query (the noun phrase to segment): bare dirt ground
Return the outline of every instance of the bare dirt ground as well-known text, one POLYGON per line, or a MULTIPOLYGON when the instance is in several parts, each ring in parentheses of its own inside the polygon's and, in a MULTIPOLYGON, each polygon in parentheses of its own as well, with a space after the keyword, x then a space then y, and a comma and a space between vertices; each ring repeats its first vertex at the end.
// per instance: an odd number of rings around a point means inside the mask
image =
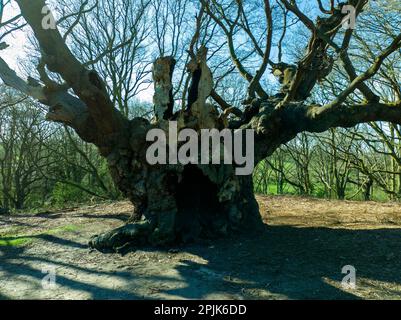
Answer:
POLYGON ((147 248, 124 254, 105 254, 88 250, 87 243, 90 236, 121 225, 132 210, 128 202, 95 205, 61 212, 37 214, 22 214, 11 216, 0 216, 0 299, 401 299, 401 205, 393 203, 331 201, 294 197, 258 197, 266 228, 259 234, 244 235, 182 247, 168 248, 147 248), (356 267, 356 289, 343 289, 340 282, 344 276, 341 271, 346 264, 356 267), (42 283, 46 270, 55 270, 56 286, 43 288, 42 283))

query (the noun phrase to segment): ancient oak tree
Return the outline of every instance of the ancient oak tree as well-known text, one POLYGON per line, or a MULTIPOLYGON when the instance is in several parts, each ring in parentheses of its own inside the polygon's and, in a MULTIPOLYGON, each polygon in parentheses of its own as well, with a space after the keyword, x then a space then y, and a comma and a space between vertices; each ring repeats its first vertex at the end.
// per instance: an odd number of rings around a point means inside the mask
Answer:
MULTIPOLYGON (((154 86, 154 115, 152 121, 142 118, 128 119, 115 105, 112 92, 107 89, 106 80, 76 56, 59 28, 43 28, 45 0, 16 0, 21 14, 0 26, 12 32, 11 24, 20 21, 16 28, 27 25, 33 33, 41 55, 37 68, 40 79, 23 80, 0 58, 0 76, 5 84, 48 106, 47 119, 71 127, 86 142, 93 143, 107 160, 114 182, 135 207, 132 217, 123 227, 95 236, 89 241, 92 247, 100 249, 117 249, 126 245, 163 244, 179 241, 190 241, 199 237, 213 237, 239 230, 254 231, 261 223, 257 203, 254 196, 251 176, 240 176, 235 174, 236 165, 190 164, 150 165, 145 156, 150 143, 145 139, 149 130, 157 128, 167 131, 170 121, 177 121, 179 130, 190 128, 199 133, 201 129, 253 129, 255 134, 255 163, 260 161, 302 132, 322 132, 333 127, 351 127, 363 122, 384 121, 401 124, 401 100, 383 101, 369 84, 369 80, 377 74, 385 60, 401 49, 401 32, 384 42, 382 51, 376 54, 373 64, 363 71, 356 68, 348 50, 355 31, 351 28, 343 30, 344 6, 353 6, 357 18, 369 5, 369 0, 349 0, 345 3, 315 1, 318 18, 312 19, 299 7, 298 1, 282 0, 248 1, 261 4, 253 7, 264 20, 264 33, 256 36, 250 23, 249 8, 245 8, 245 1, 202 0, 196 3, 198 12, 194 20, 195 30, 187 49, 186 81, 182 81, 182 99, 177 103, 173 79, 178 56, 163 56, 155 59, 152 71, 154 86), (230 70, 247 81, 248 85, 242 108, 234 107, 223 98, 224 92, 219 91, 208 59, 211 55, 207 45, 215 33, 221 37, 227 56, 232 66, 230 70), (334 63, 341 64, 349 81, 337 96, 323 105, 311 102, 309 98, 316 86, 332 73, 334 63), (295 63, 282 62, 287 57, 282 43, 290 17, 303 25, 308 32, 306 48, 295 63), (260 65, 251 70, 240 55, 236 35, 240 32, 253 47, 252 52, 259 57, 260 65), (281 87, 276 90, 268 87, 268 73, 278 77, 281 87), (274 28, 276 18, 285 22, 280 30, 274 28), (272 14, 279 7, 283 15, 272 14), (278 59, 273 58, 273 51, 278 53, 278 59)), ((87 8, 82 0, 81 12, 75 13, 77 23, 87 8)), ((119 49, 110 46, 104 56, 119 49)), ((143 15, 148 9, 144 3, 143 15)))

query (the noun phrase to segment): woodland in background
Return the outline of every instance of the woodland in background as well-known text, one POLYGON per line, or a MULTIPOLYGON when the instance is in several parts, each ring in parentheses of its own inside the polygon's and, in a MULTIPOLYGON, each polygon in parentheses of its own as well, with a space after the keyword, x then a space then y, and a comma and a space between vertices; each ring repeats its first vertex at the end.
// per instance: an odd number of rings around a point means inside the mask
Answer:
MULTIPOLYGON (((99 201, 121 199, 121 194, 113 183, 108 171, 106 160, 100 156, 95 146, 84 142, 68 127, 46 121, 46 112, 40 104, 27 97, 22 96, 17 92, 2 85, 0 89, 1 100, 0 111, 0 213, 7 213, 11 211, 27 209, 61 208, 83 203, 92 203, 99 201)), ((150 108, 150 104, 137 102, 129 109, 139 113, 144 116, 150 108)))

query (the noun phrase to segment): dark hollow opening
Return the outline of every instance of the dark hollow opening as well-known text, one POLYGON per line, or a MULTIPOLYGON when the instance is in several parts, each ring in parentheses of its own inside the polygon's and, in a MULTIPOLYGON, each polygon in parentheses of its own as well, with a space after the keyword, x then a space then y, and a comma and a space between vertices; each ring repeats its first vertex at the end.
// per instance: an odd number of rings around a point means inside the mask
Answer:
POLYGON ((196 165, 187 165, 184 169, 181 180, 178 184, 176 196, 177 207, 178 211, 176 225, 179 240, 186 242, 195 240, 200 237, 210 237, 213 233, 213 226, 223 215, 222 206, 217 197, 218 190, 217 185, 211 182, 196 165))

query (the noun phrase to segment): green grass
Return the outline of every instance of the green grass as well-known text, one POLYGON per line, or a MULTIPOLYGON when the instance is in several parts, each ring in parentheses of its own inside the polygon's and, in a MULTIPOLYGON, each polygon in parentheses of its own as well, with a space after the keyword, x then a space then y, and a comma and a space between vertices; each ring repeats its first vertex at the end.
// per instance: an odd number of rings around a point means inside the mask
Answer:
POLYGON ((16 237, 18 238, 10 237, 0 237, 0 246, 21 246, 26 244, 32 241, 32 238, 26 237, 16 237))
MULTIPOLYGON (((267 190, 256 187, 256 179, 255 181, 255 187, 254 189, 255 193, 263 195, 278 195, 277 191, 277 187, 273 180, 268 182, 267 190)), ((371 200, 378 202, 386 202, 390 201, 389 196, 384 191, 379 188, 374 188, 374 189, 371 195, 371 200)), ((346 190, 346 200, 365 201, 362 192, 355 196, 350 199, 351 196, 355 194, 358 190, 355 186, 349 184, 346 190)), ((314 183, 315 188, 313 193, 308 196, 315 197, 321 199, 327 199, 324 195, 324 190, 322 185, 318 183, 314 183)), ((297 191, 293 186, 286 183, 284 186, 283 195, 299 195, 297 191)), ((331 200, 337 199, 337 198, 334 190, 333 189, 331 200)))
POLYGON ((75 232, 79 230, 79 226, 75 225, 67 225, 53 229, 48 230, 45 234, 50 235, 51 235, 63 232, 75 232))
POLYGON ((24 235, 13 233, 8 233, 4 235, 0 236, 0 246, 22 246, 27 244, 40 237, 46 235, 53 235, 66 232, 74 232, 78 231, 80 227, 75 225, 66 225, 64 226, 47 230, 46 232, 38 233, 39 234, 24 235))

